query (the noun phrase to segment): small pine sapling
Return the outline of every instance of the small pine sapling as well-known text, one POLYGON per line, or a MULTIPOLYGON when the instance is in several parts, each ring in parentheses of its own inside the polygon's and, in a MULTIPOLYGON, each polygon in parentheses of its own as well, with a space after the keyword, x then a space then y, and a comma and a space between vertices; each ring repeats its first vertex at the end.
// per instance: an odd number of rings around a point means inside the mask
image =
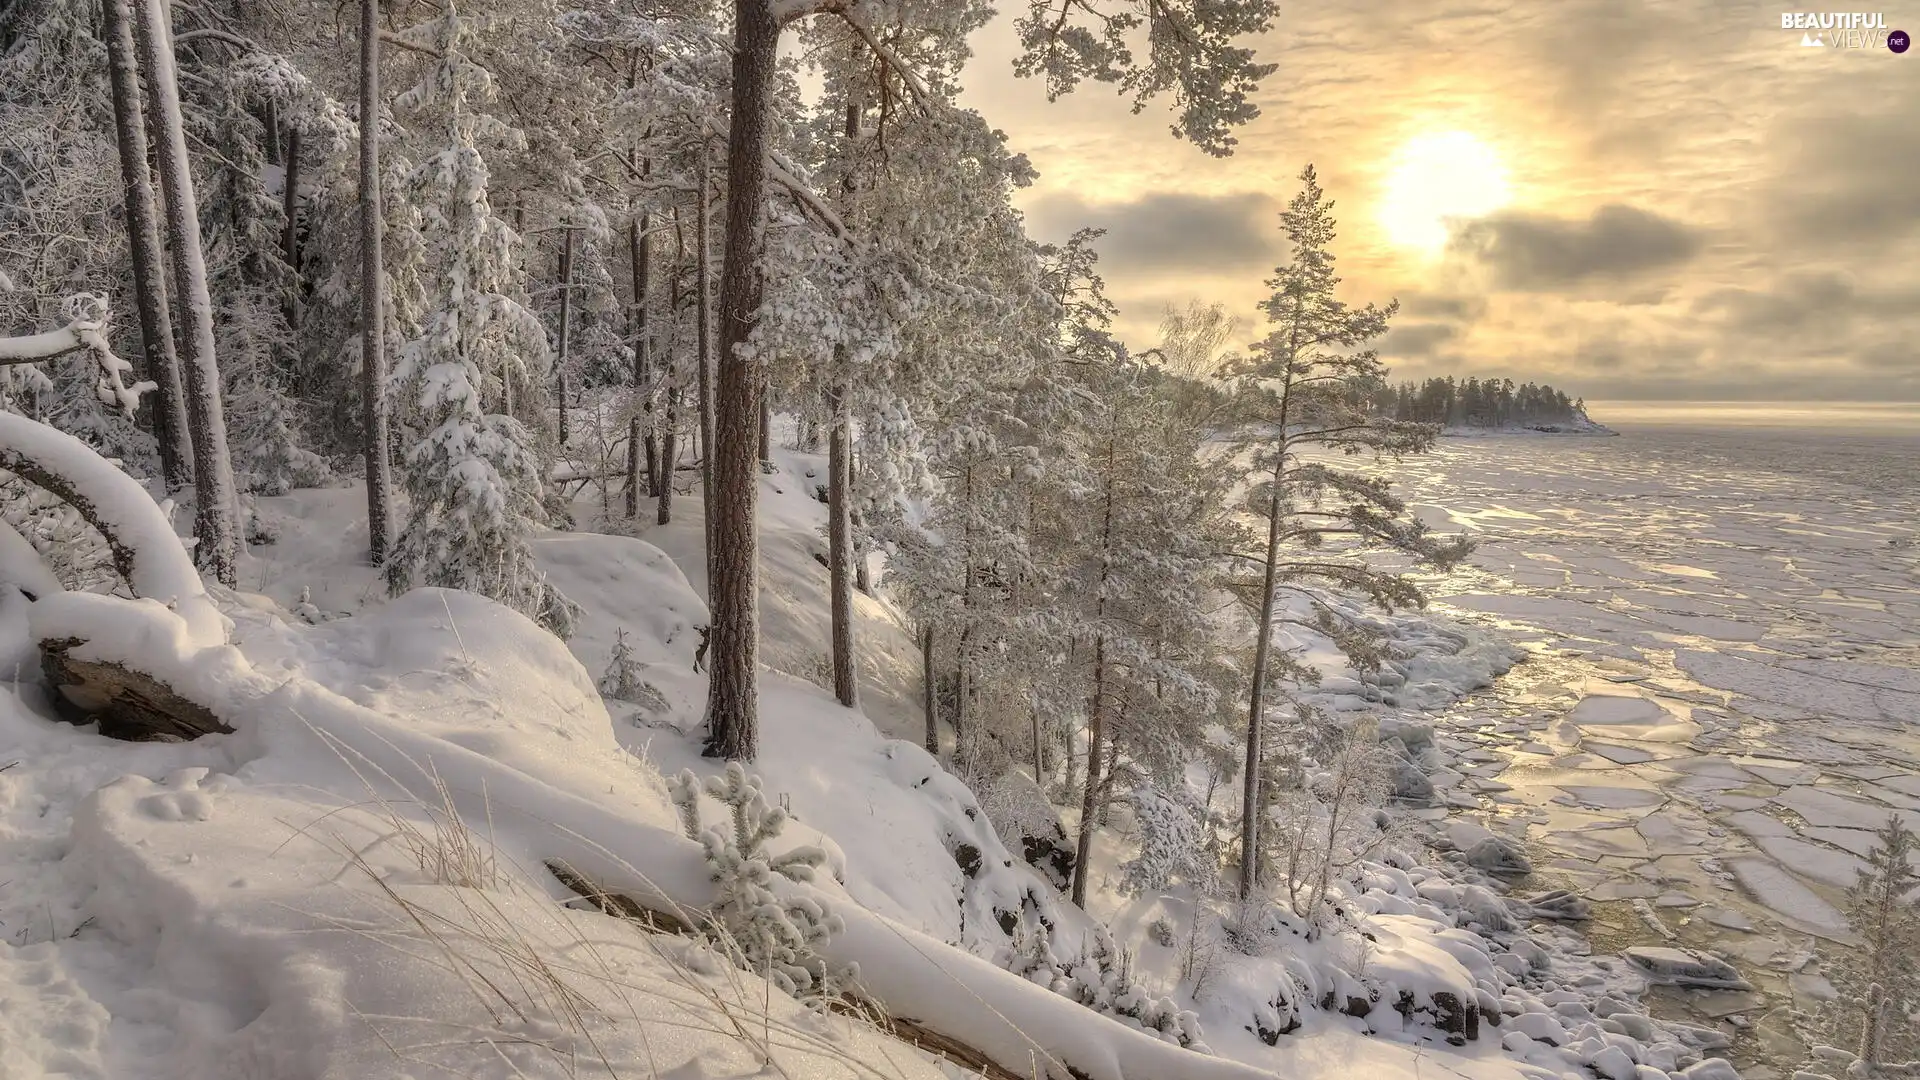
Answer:
POLYGON ((767 852, 766 844, 779 835, 789 817, 785 810, 766 803, 758 776, 749 776, 738 762, 729 762, 722 776, 708 778, 703 785, 689 769, 670 781, 670 794, 679 811, 686 836, 701 844, 720 898, 709 919, 708 934, 741 968, 757 973, 789 995, 818 1008, 833 1000, 857 977, 857 967, 831 968, 818 947, 845 928, 841 918, 811 897, 782 898, 772 890, 775 876, 802 883, 811 881, 827 856, 818 846, 800 846, 778 855, 767 852), (732 829, 702 824, 698 799, 703 792, 729 808, 732 829))
POLYGON ((1203 1041, 1197 1014, 1181 1008, 1169 997, 1153 995, 1133 979, 1131 954, 1116 946, 1109 931, 1096 925, 1092 942, 1080 955, 1063 961, 1054 955, 1051 931, 1044 925, 1023 925, 1017 929, 1010 944, 999 951, 995 960, 1002 968, 1095 1011, 1108 1015, 1165 1040, 1200 1053, 1212 1053, 1203 1041))
POLYGON ((624 628, 618 628, 609 664, 600 681, 598 689, 603 697, 621 701, 634 702, 642 684, 639 678, 640 666, 627 640, 627 633, 624 628))
POLYGON ((606 699, 639 706, 656 713, 664 713, 670 708, 665 698, 655 686, 641 678, 645 666, 635 655, 629 643, 626 631, 622 628, 616 630, 616 639, 607 668, 598 683, 598 692, 606 699))

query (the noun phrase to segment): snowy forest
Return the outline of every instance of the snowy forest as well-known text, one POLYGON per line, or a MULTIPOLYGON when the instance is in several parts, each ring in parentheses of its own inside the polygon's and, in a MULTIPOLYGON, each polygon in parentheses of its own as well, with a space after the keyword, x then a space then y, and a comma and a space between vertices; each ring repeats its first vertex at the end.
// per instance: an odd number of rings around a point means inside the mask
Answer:
MULTIPOLYGON (((0 637, 18 688, 0 719, 0 1049, 8 1076, 331 1075, 1249 1078, 1413 1075, 1435 1054, 1458 1076, 1727 1080, 1729 1035, 1638 1004, 1647 985, 1737 983, 1724 962, 1668 947, 1606 961, 1584 946, 1582 897, 1523 885, 1531 856, 1510 838, 1444 818, 1453 753, 1418 711, 1488 686, 1520 651, 1425 612, 1428 588, 1470 564, 1474 537, 1396 491, 1395 464, 1433 449, 1441 425, 1525 425, 1585 415, 1548 386, 1445 379, 1394 387, 1376 349, 1398 306, 1342 287, 1335 199, 1309 164, 1285 180, 1263 326, 1240 342, 1204 307, 1172 313, 1152 349, 1116 337, 1095 228, 1043 244, 1015 204, 1034 166, 959 95, 963 77, 1041 79, 1051 96, 1117 90, 1204 154, 1230 155, 1270 66, 1248 44, 1280 15, 1271 0, 1100 0, 1011 4, 1022 52, 1012 71, 975 72, 965 38, 996 15, 985 3, 908 0, 9 0, 0 25, 0 637)), ((1817 1069, 1876 1068, 1913 1051, 1909 834, 1893 827, 1857 916, 1885 922, 1854 991, 1806 1021, 1817 1069)))
POLYGON ((1454 426, 1498 428, 1549 423, 1564 423, 1587 418, 1584 399, 1572 398, 1551 386, 1529 382, 1516 386, 1512 379, 1480 379, 1472 376, 1461 382, 1448 377, 1427 379, 1419 383, 1403 382, 1376 392, 1373 405, 1378 412, 1398 420, 1454 426))

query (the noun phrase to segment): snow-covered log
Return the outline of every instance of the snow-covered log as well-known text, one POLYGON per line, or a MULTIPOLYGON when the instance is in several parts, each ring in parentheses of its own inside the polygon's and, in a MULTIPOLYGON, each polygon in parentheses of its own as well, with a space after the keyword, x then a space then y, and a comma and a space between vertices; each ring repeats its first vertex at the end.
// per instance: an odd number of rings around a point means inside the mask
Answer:
POLYGON ((185 622, 193 640, 204 646, 224 643, 228 624, 210 600, 199 576, 168 519, 139 483, 74 437, 17 414, 0 412, 0 467, 64 500, 106 539, 117 571, 137 597, 154 599, 173 608, 185 622))

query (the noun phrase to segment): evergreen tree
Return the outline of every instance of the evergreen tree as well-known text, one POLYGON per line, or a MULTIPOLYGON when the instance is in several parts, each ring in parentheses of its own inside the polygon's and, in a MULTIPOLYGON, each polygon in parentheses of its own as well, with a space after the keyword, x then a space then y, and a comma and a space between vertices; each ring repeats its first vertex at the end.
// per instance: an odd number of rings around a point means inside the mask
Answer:
POLYGON ((1920 1048, 1913 1016, 1920 1008, 1920 909, 1914 895, 1920 884, 1914 861, 1920 850, 1914 832, 1896 815, 1880 831, 1855 884, 1847 892, 1846 916, 1859 947, 1829 953, 1825 973, 1839 994, 1826 1010, 1822 1033, 1855 1057, 1871 1077, 1888 1064, 1913 1060, 1920 1048))
POLYGON ((1230 582, 1257 614, 1255 655, 1249 684, 1241 836, 1241 897, 1248 898, 1260 877, 1261 826, 1269 793, 1262 790, 1270 693, 1288 682, 1311 683, 1318 675, 1295 657, 1274 653, 1275 626, 1300 625, 1329 636, 1362 669, 1379 664, 1377 633, 1318 600, 1320 590, 1351 592, 1385 610, 1424 603, 1420 590, 1404 575, 1379 571, 1361 555, 1370 548, 1395 550, 1440 567, 1451 566, 1471 550, 1466 540, 1442 541, 1408 514, 1385 480, 1302 454, 1312 447, 1348 456, 1396 457, 1431 447, 1434 429, 1373 416, 1365 395, 1384 375, 1376 352, 1364 345, 1382 334, 1398 306, 1353 308, 1336 296, 1333 203, 1324 197, 1311 165, 1301 173, 1302 188, 1280 216, 1293 256, 1268 282, 1273 294, 1262 305, 1273 328, 1248 359, 1232 368, 1249 425, 1247 462, 1253 483, 1247 506, 1266 523, 1264 545, 1236 557, 1253 572, 1230 582))
POLYGON ((475 28, 449 4, 441 16, 408 32, 407 38, 437 52, 436 62, 400 103, 411 110, 435 109, 442 118, 445 148, 421 161, 410 174, 407 194, 425 213, 428 277, 423 331, 399 350, 393 377, 410 442, 405 454, 408 516, 387 568, 394 594, 422 585, 467 589, 487 595, 558 630, 566 629, 568 606, 535 568, 527 534, 542 517, 543 470, 528 429, 513 417, 485 411, 503 378, 522 374, 526 356, 547 357, 547 339, 538 319, 519 299, 513 280, 515 233, 492 212, 487 196, 488 171, 478 143, 513 146, 520 134, 477 109, 493 95, 493 79, 467 52, 475 28))

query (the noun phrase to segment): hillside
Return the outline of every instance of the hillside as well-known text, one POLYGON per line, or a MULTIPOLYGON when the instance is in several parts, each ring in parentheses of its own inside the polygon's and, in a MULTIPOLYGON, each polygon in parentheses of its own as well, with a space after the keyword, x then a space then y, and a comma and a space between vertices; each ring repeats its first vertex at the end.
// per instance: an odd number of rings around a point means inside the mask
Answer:
MULTIPOLYGON (((638 538, 581 532, 542 537, 538 556, 556 584, 585 604, 581 629, 565 647, 521 616, 470 594, 423 589, 386 603, 350 555, 352 488, 262 500, 279 542, 252 551, 240 593, 215 590, 234 644, 208 648, 177 615, 158 606, 77 596, 32 614, 128 654, 216 710, 236 731, 182 743, 124 744, 47 719, 33 672, 0 705, 0 832, 7 837, 0 916, 11 941, 0 962, 8 1077, 734 1076, 767 1066, 788 1077, 1084 1075, 1098 1077, 1470 1077, 1480 1080, 1583 1075, 1725 1077, 1696 1031, 1653 1025, 1535 973, 1631 996, 1626 971, 1581 959, 1549 928, 1521 934, 1493 893, 1409 854, 1390 854, 1357 877, 1370 945, 1358 963, 1341 938, 1308 943, 1272 908, 1257 947, 1222 948, 1188 895, 1127 895, 1118 881, 1128 829, 1103 844, 1098 894, 1083 915, 1013 851, 977 796, 916 745, 883 734, 911 724, 910 643, 880 601, 861 607, 879 725, 791 674, 768 678, 760 774, 769 800, 792 813, 770 852, 818 847, 823 875, 775 893, 825 905, 839 925, 817 944, 830 967, 857 966, 856 993, 898 1019, 882 1024, 813 1012, 703 944, 597 913, 576 894, 586 881, 684 924, 715 899, 698 847, 683 839, 666 776, 722 773, 696 751, 704 682, 692 666, 703 610, 684 557, 697 514, 638 538), (629 651, 630 700, 605 700, 594 690, 620 636, 629 651), (1110 969, 1097 959, 1107 939, 1089 916, 1107 921, 1132 962, 1110 969), (1142 1016, 1188 1034, 1194 1050, 1142 1027, 1142 1016), (1056 969, 1032 933, 1049 926, 1053 955, 1084 958, 1056 969), (1205 986, 1181 977, 1201 939, 1205 986), (945 1065, 901 1039, 945 1049, 945 1065)), ((806 661, 825 572, 812 559, 820 505, 799 495, 813 460, 784 452, 767 485, 767 588, 770 652, 806 661)), ((1411 685, 1469 685, 1488 676, 1433 659, 1410 667, 1411 685)))

